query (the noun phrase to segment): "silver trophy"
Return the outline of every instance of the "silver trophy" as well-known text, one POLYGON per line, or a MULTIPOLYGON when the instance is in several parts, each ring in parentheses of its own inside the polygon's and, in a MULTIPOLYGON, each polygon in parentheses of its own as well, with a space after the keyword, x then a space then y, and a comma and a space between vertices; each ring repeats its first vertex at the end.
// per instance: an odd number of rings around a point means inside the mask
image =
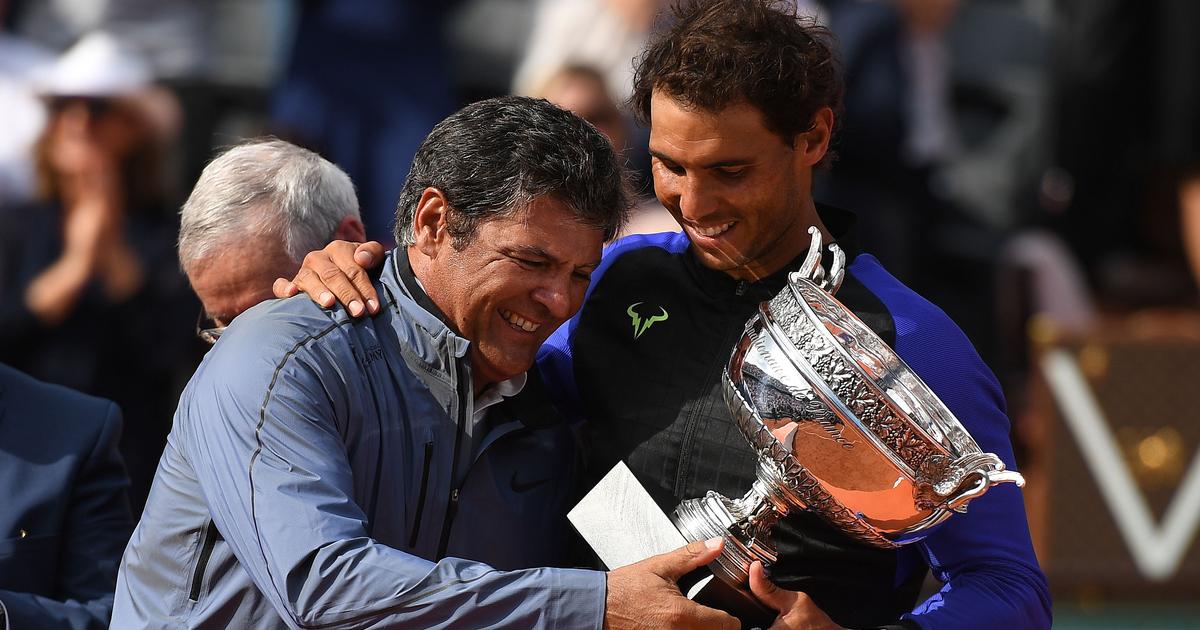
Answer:
POLYGON ((789 275, 788 285, 749 320, 723 374, 724 395, 736 424, 758 454, 757 480, 743 498, 731 499, 714 492, 679 504, 670 519, 674 528, 648 526, 651 517, 631 517, 616 505, 632 505, 630 489, 597 488, 570 516, 610 569, 670 548, 672 542, 724 537, 723 554, 708 567, 724 583, 744 593, 750 565, 756 559, 768 567, 777 557, 769 534, 773 524, 794 509, 814 512, 854 539, 875 547, 892 548, 916 541, 997 483, 1013 482, 1022 487, 1024 479, 993 454, 983 452, 951 412, 927 386, 873 331, 833 297, 843 278, 846 257, 834 243, 827 247, 833 259, 827 274, 821 263, 821 234, 810 227, 811 245, 801 268, 789 275), (600 512, 615 515, 611 523, 600 523, 600 512))

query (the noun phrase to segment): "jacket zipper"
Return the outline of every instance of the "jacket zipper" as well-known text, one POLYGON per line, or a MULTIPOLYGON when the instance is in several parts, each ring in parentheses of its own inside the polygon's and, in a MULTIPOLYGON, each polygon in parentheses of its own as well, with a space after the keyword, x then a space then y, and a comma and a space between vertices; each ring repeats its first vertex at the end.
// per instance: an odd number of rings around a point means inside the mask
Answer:
MULTIPOLYGON (((693 406, 685 422, 679 448, 679 458, 673 485, 676 496, 688 496, 688 490, 686 483, 693 465, 691 454, 694 450, 697 428, 702 414, 698 408, 693 406)), ((739 325, 730 329, 725 336, 724 343, 719 347, 732 348, 744 331, 744 325, 739 325)), ((711 391, 719 383, 723 370, 719 370, 712 380, 706 383, 704 391, 711 391)), ((739 288, 743 285, 745 281, 739 281, 739 288)))
POLYGON ((220 535, 215 526, 214 522, 210 520, 205 529, 202 545, 197 563, 192 579, 189 597, 190 601, 198 601, 205 571, 207 565, 214 547, 220 535))
POLYGON ((465 378, 461 365, 458 361, 455 361, 455 372, 458 377, 458 389, 459 393, 456 431, 452 464, 450 471, 450 488, 437 555, 437 559, 445 558, 452 524, 456 513, 459 496, 456 475, 462 440, 465 432, 464 427, 467 420, 465 414, 467 396, 471 396, 469 380, 465 378), (468 389, 464 395, 462 390, 465 383, 468 389))
POLYGON ((425 504, 434 442, 430 441, 424 444, 424 452, 423 469, 421 477, 418 499, 418 503, 411 532, 409 543, 409 547, 412 548, 416 547, 422 520, 423 509, 425 504))

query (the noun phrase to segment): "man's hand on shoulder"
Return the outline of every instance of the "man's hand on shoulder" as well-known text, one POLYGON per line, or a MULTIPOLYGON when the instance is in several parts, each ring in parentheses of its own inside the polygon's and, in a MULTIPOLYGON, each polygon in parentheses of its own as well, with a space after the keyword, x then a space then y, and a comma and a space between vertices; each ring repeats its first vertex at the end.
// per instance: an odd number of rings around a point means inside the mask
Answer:
POLYGON ((385 253, 382 244, 374 241, 359 243, 335 240, 322 249, 305 255, 301 268, 293 279, 278 278, 272 286, 274 295, 279 298, 291 297, 303 291, 315 302, 325 308, 334 307, 335 301, 343 305, 352 317, 379 313, 379 299, 367 272, 383 262, 385 253))
POLYGON ((805 593, 785 590, 770 582, 761 563, 756 561, 751 564, 750 581, 751 592, 763 603, 780 613, 770 630, 844 630, 841 626, 833 622, 805 593))
POLYGON ((608 573, 604 629, 611 630, 642 628, 706 628, 735 630, 740 627, 738 621, 726 613, 700 605, 685 598, 676 585, 677 580, 684 575, 713 561, 720 552, 722 540, 715 539, 705 542, 693 542, 674 551, 658 555, 608 573))

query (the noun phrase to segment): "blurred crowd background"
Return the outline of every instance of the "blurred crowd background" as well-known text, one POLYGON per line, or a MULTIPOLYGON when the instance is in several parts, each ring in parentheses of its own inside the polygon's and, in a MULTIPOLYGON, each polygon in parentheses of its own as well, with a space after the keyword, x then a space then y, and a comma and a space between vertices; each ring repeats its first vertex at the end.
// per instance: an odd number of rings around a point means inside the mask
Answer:
MULTIPOLYGON (((866 250, 958 321, 1006 387, 1021 464, 1029 471, 1031 521, 1064 627, 1194 627, 1198 622, 1200 471, 1192 468, 1200 438, 1200 417, 1190 395, 1200 371, 1200 325, 1195 316, 1200 253, 1200 2, 1179 0, 796 0, 801 10, 826 23, 839 39, 847 90, 833 168, 820 174, 814 197, 858 212, 866 250), (1043 358, 1059 351, 1076 360, 1102 409, 1112 458, 1082 445, 1072 414, 1080 401, 1064 398, 1042 371, 1043 358), (1142 560, 1158 535, 1184 537, 1170 570, 1147 571, 1142 560), (1140 502, 1106 495, 1104 469, 1116 469, 1134 484, 1140 502), (1141 509, 1151 525, 1131 533, 1117 514, 1141 509)), ((207 347, 194 336, 199 308, 174 255, 178 210, 206 162, 221 148, 267 133, 315 150, 347 170, 356 184, 369 237, 389 241, 395 200, 416 147, 435 122, 467 102, 512 92, 545 97, 594 122, 626 155, 643 198, 629 231, 678 229, 652 198, 645 130, 625 112, 634 57, 655 27, 662 0, 0 0, 0 360, 39 378, 116 400, 125 413, 124 451, 139 513, 180 392, 207 347)))

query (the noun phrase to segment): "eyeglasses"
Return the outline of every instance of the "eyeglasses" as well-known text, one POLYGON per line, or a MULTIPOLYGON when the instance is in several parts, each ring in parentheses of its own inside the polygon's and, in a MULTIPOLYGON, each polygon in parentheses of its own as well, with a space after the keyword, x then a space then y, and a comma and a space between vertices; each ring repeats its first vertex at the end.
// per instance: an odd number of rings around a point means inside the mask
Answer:
POLYGON ((217 324, 213 319, 209 317, 203 308, 202 308, 198 315, 195 332, 198 338, 210 345, 214 345, 226 329, 226 326, 217 324))

